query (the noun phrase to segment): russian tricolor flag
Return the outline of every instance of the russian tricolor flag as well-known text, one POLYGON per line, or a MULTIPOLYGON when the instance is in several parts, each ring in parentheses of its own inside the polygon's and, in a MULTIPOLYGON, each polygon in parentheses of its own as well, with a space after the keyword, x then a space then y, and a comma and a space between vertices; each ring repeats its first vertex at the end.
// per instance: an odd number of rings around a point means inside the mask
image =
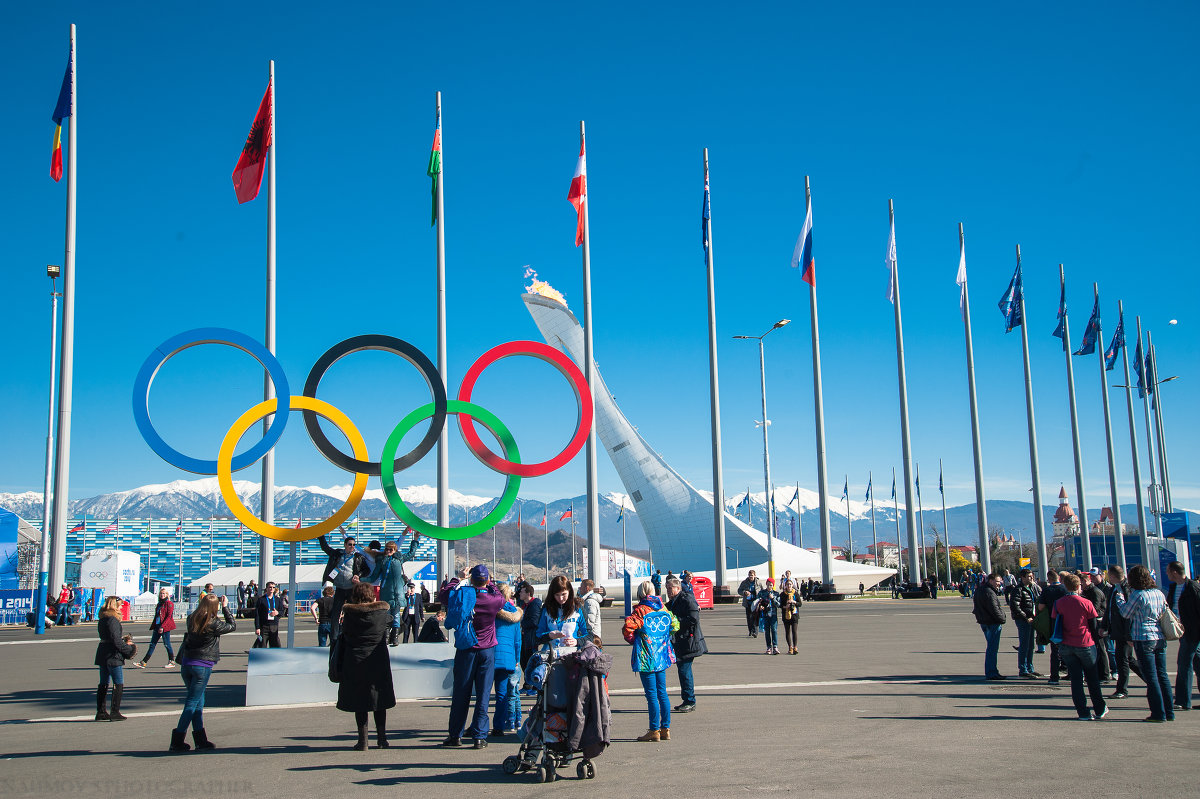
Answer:
POLYGON ((811 206, 809 206, 801 233, 796 243, 791 262, 793 268, 802 267, 802 279, 806 282, 815 287, 815 262, 812 251, 812 221, 811 206))

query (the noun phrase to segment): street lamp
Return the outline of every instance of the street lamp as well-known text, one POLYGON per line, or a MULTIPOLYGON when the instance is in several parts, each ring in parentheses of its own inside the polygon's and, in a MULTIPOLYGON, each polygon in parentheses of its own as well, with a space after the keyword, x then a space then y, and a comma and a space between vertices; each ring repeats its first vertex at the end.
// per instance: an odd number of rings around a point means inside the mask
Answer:
POLYGON ((50 371, 48 413, 42 518, 42 533, 39 552, 37 603, 34 607, 35 635, 45 635, 45 610, 48 598, 49 554, 52 523, 50 501, 53 473, 52 466, 53 452, 56 385, 56 338, 58 323, 57 301, 61 294, 57 290, 56 282, 61 273, 60 266, 51 264, 46 266, 47 275, 51 280, 51 297, 52 303, 51 324, 50 371))
POLYGON ((740 551, 734 547, 726 546, 725 550, 734 552, 735 556, 735 568, 736 578, 740 585, 740 551))
POLYGON ((773 579, 775 575, 775 568, 773 554, 774 528, 774 512, 770 473, 768 439, 768 430, 769 422, 767 417, 765 387, 765 360, 763 339, 772 332, 789 324, 790 319, 780 319, 770 329, 760 336, 734 336, 735 339, 754 339, 758 341, 760 353, 760 377, 762 404, 762 422, 764 453, 764 478, 766 503, 768 508, 767 521, 768 551, 768 576, 773 579))

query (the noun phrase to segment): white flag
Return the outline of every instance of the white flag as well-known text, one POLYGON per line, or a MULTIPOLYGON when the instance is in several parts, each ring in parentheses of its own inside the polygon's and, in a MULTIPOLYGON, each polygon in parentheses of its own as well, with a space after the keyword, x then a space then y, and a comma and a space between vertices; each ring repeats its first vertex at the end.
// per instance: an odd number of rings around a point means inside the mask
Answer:
POLYGON ((965 319, 965 307, 967 287, 967 280, 965 256, 965 242, 960 244, 960 258, 956 280, 957 285, 960 287, 960 312, 965 319))
POLYGON ((889 280, 887 292, 887 299, 893 304, 895 303, 894 288, 898 284, 897 269, 897 262, 894 220, 890 223, 890 229, 885 260, 885 264, 889 271, 889 280))

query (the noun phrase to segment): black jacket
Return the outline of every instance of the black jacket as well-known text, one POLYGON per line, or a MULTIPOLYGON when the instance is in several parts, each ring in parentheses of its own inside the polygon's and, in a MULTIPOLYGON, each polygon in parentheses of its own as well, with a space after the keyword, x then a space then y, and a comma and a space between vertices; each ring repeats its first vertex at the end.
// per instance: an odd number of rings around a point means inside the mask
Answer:
POLYGON ((1123 583, 1119 585, 1106 587, 1106 596, 1107 608, 1103 618, 1104 626, 1108 632, 1108 636, 1114 640, 1125 641, 1129 640, 1128 622, 1119 611, 1117 603, 1113 600, 1113 592, 1118 590, 1122 591, 1122 596, 1127 599, 1129 594, 1126 587, 1123 583))
POLYGON ((377 602, 343 605, 344 619, 340 634, 344 640, 343 657, 337 704, 338 709, 350 712, 360 712, 389 709, 395 705, 395 700, 387 638, 387 634, 391 627, 390 607, 387 602, 377 602))
POLYGON ((447 642, 447 638, 441 627, 441 625, 436 617, 428 617, 424 623, 416 639, 418 643, 443 643, 447 642))
POLYGON ((1100 587, 1093 583, 1083 589, 1080 593, 1082 597, 1091 601, 1097 612, 1098 616, 1104 617, 1107 607, 1107 596, 1105 591, 1100 587))
POLYGON ((1001 625, 1005 623, 1007 618, 1003 608, 1003 603, 1000 595, 988 583, 983 583, 975 590, 973 614, 980 625, 1001 625))
POLYGON ((682 591, 666 604, 666 608, 679 619, 679 628, 672 639, 678 662, 688 662, 709 652, 701 629, 698 603, 692 591, 682 591))
MULTIPOLYGON (((335 572, 340 564, 345 554, 345 549, 335 549, 327 543, 324 535, 317 538, 321 548, 328 556, 327 564, 321 578, 322 582, 332 580, 331 574, 335 572)), ((362 580, 366 580, 372 572, 371 564, 361 552, 356 552, 353 557, 352 572, 362 580)))
POLYGON ((1009 609, 1015 619, 1032 622, 1040 594, 1040 590, 1035 583, 1028 586, 1018 584, 1011 589, 1008 595, 1008 601, 1009 609))
POLYGON ((122 667, 126 659, 134 657, 137 647, 126 643, 122 640, 123 634, 120 620, 114 615, 100 617, 97 627, 99 639, 94 661, 94 665, 105 665, 111 668, 122 667))
MULTIPOLYGON (((1200 639, 1200 582, 1193 580, 1188 580, 1182 586, 1183 592, 1180 596, 1178 604, 1180 620, 1184 627, 1186 639, 1193 640, 1200 639)), ((1182 587, 1173 583, 1168 596, 1168 604, 1172 603, 1175 595, 1182 587)))
POLYGON ((215 662, 219 662, 220 656, 219 636, 236 631, 236 625, 233 617, 227 608, 221 608, 222 618, 212 618, 201 633, 190 633, 190 615, 186 625, 188 630, 176 655, 176 662, 182 662, 186 658, 215 662))
POLYGON ((277 593, 274 597, 269 597, 265 594, 261 596, 256 605, 255 611, 256 629, 261 629, 273 625, 277 625, 282 617, 283 618, 286 605, 277 593), (274 619, 269 618, 268 614, 271 608, 271 600, 274 599, 274 608, 278 614, 274 619))

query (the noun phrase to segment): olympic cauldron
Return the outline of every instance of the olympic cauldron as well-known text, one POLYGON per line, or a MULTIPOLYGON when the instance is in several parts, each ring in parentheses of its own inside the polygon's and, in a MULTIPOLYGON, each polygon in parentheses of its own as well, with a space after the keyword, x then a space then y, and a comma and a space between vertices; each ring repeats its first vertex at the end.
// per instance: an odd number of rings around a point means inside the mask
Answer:
POLYGON ((234 516, 252 532, 278 541, 295 542, 317 538, 335 529, 349 518, 363 498, 369 476, 379 476, 388 505, 399 519, 418 532, 442 540, 463 540, 483 533, 504 517, 516 500, 522 477, 542 476, 565 465, 582 447, 593 425, 593 400, 582 372, 567 356, 542 342, 512 341, 495 346, 479 357, 465 373, 456 399, 448 399, 444 379, 426 355, 404 339, 382 334, 365 334, 343 340, 326 351, 310 370, 302 394, 293 395, 281 364, 263 344, 241 332, 223 328, 199 328, 177 334, 156 347, 140 368, 133 388, 133 413, 139 432, 152 450, 167 462, 190 473, 217 476, 221 494, 234 516), (232 346, 254 357, 265 368, 277 396, 254 405, 235 421, 222 440, 215 461, 187 456, 166 443, 151 423, 148 398, 154 378, 166 361, 183 350, 205 344, 232 346), (252 466, 278 443, 292 410, 301 411, 307 433, 319 452, 338 468, 354 474, 352 489, 344 505, 326 520, 299 529, 276 527, 258 518, 244 506, 234 490, 232 473, 252 466), (483 370, 500 359, 520 355, 537 358, 556 368, 568 381, 577 399, 577 429, 566 446, 555 458, 523 465, 514 436, 493 413, 471 402, 472 391, 483 370), (369 460, 365 440, 344 412, 315 396, 323 375, 339 359, 366 349, 394 353, 418 369, 430 390, 433 401, 405 415, 385 440, 378 462, 369 460), (404 504, 396 485, 396 474, 419 462, 437 443, 448 415, 458 416, 460 431, 469 450, 486 466, 506 477, 505 488, 496 506, 481 519, 461 527, 445 527, 423 520, 404 504), (233 452, 250 427, 273 413, 273 418, 261 440, 239 456, 233 452), (349 440, 352 456, 338 449, 319 428, 318 415, 333 423, 349 440), (398 446, 409 431, 425 419, 431 420, 425 435, 413 449, 397 457, 398 446), (499 443, 505 455, 496 455, 481 440, 474 423, 479 422, 499 443))

